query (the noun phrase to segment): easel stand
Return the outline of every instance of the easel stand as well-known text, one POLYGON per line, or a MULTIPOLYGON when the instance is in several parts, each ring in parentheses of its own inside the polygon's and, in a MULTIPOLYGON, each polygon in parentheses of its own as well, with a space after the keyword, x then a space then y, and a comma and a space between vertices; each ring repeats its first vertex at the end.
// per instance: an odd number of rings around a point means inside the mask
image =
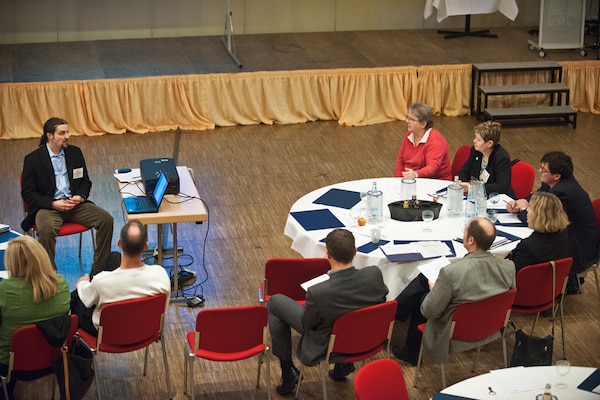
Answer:
POLYGON ((237 64, 239 68, 242 68, 242 63, 238 59, 235 54, 235 43, 233 35, 232 14, 230 6, 230 0, 227 0, 226 18, 225 25, 225 36, 221 39, 231 59, 237 64))
POLYGON ((461 32, 462 31, 456 31, 438 30, 437 32, 440 34, 445 34, 444 38, 447 39, 470 36, 479 37, 493 38, 497 38, 497 34, 491 34, 489 29, 484 30, 472 31, 470 29, 470 25, 471 15, 465 15, 465 30, 461 32))

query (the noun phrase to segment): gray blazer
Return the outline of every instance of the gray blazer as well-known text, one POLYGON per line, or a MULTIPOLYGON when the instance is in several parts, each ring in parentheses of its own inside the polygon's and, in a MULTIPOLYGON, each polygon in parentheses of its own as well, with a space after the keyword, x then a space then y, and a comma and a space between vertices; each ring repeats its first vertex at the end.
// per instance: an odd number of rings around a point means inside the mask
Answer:
MULTIPOLYGON (((306 365, 314 365, 323 360, 326 355, 333 324, 338 317, 350 311, 364 307, 385 302, 388 291, 379 268, 375 266, 358 269, 351 267, 330 273, 330 279, 309 288, 306 295, 305 311, 302 319, 304 330, 297 351, 298 358, 306 365)), ((339 361, 342 357, 332 357, 333 362, 339 361)), ((364 327, 366 335, 369 327, 364 327)))
POLYGON ((450 332, 452 317, 455 309, 458 304, 480 300, 502 293, 515 287, 515 267, 512 261, 499 258, 488 252, 468 253, 464 258, 442 269, 434 286, 424 299, 421 305, 421 312, 427 321, 423 336, 424 353, 427 359, 435 363, 443 363, 447 362, 449 352, 459 352, 480 346, 498 338, 500 334, 495 334, 488 338, 480 341, 450 341, 450 332))

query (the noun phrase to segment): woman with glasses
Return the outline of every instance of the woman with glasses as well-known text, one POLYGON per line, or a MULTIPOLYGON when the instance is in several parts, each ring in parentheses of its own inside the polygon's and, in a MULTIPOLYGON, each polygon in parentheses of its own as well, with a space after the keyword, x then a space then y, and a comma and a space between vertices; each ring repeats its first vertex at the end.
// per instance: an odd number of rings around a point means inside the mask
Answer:
POLYGON ((514 262, 517 271, 526 266, 567 257, 569 253, 569 246, 567 228, 569 221, 559 198, 553 193, 539 191, 532 194, 527 211, 527 224, 534 232, 528 237, 520 241, 516 248, 506 257, 514 262))
POLYGON ((490 121, 486 121, 475 126, 474 133, 473 146, 468 159, 458 172, 460 183, 465 192, 468 191, 469 183, 473 178, 484 182, 486 193, 490 193, 494 192, 515 198, 515 194, 511 185, 511 164, 509 154, 500 144, 500 139, 501 123, 490 121))
POLYGON ((433 113, 430 106, 422 103, 414 103, 409 107, 406 119, 408 130, 403 139, 397 158, 395 173, 395 177, 414 178, 427 178, 453 180, 451 168, 448 144, 440 132, 433 128, 433 113))

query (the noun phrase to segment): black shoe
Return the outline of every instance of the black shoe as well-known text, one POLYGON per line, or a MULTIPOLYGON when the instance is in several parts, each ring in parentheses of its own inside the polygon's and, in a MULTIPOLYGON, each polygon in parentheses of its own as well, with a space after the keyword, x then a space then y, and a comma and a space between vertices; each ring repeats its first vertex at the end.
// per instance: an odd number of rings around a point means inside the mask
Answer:
POLYGON ((328 373, 330 378, 335 381, 342 382, 346 380, 346 376, 355 371, 354 363, 335 363, 334 369, 330 370, 328 373))
POLYGON ((410 364, 414 366, 416 366, 418 361, 418 352, 414 352, 402 347, 398 346, 393 346, 392 351, 395 357, 410 364))
POLYGON ((299 380, 299 371, 293 366, 291 369, 282 374, 281 383, 280 385, 276 386, 276 392, 281 396, 286 396, 292 394, 299 380))

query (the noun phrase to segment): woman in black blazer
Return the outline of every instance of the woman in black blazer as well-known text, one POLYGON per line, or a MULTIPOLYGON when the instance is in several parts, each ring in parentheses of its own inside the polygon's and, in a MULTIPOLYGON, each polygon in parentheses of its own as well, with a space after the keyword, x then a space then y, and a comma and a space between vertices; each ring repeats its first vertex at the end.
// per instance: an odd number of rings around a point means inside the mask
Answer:
POLYGON ((511 185, 511 166, 510 157, 507 151, 499 144, 500 140, 500 136, 501 124, 493 121, 486 121, 475 126, 474 131, 475 135, 469 157, 458 173, 459 178, 461 185, 465 191, 468 191, 470 180, 475 179, 484 181, 486 193, 494 193, 505 194, 515 199, 515 194, 511 185))
POLYGON ((543 262, 569 257, 569 245, 567 229, 569 221, 559 198, 550 192, 536 191, 532 194, 530 202, 526 210, 528 226, 534 230, 530 237, 523 239, 507 257, 514 262, 517 271, 526 266, 543 262))

